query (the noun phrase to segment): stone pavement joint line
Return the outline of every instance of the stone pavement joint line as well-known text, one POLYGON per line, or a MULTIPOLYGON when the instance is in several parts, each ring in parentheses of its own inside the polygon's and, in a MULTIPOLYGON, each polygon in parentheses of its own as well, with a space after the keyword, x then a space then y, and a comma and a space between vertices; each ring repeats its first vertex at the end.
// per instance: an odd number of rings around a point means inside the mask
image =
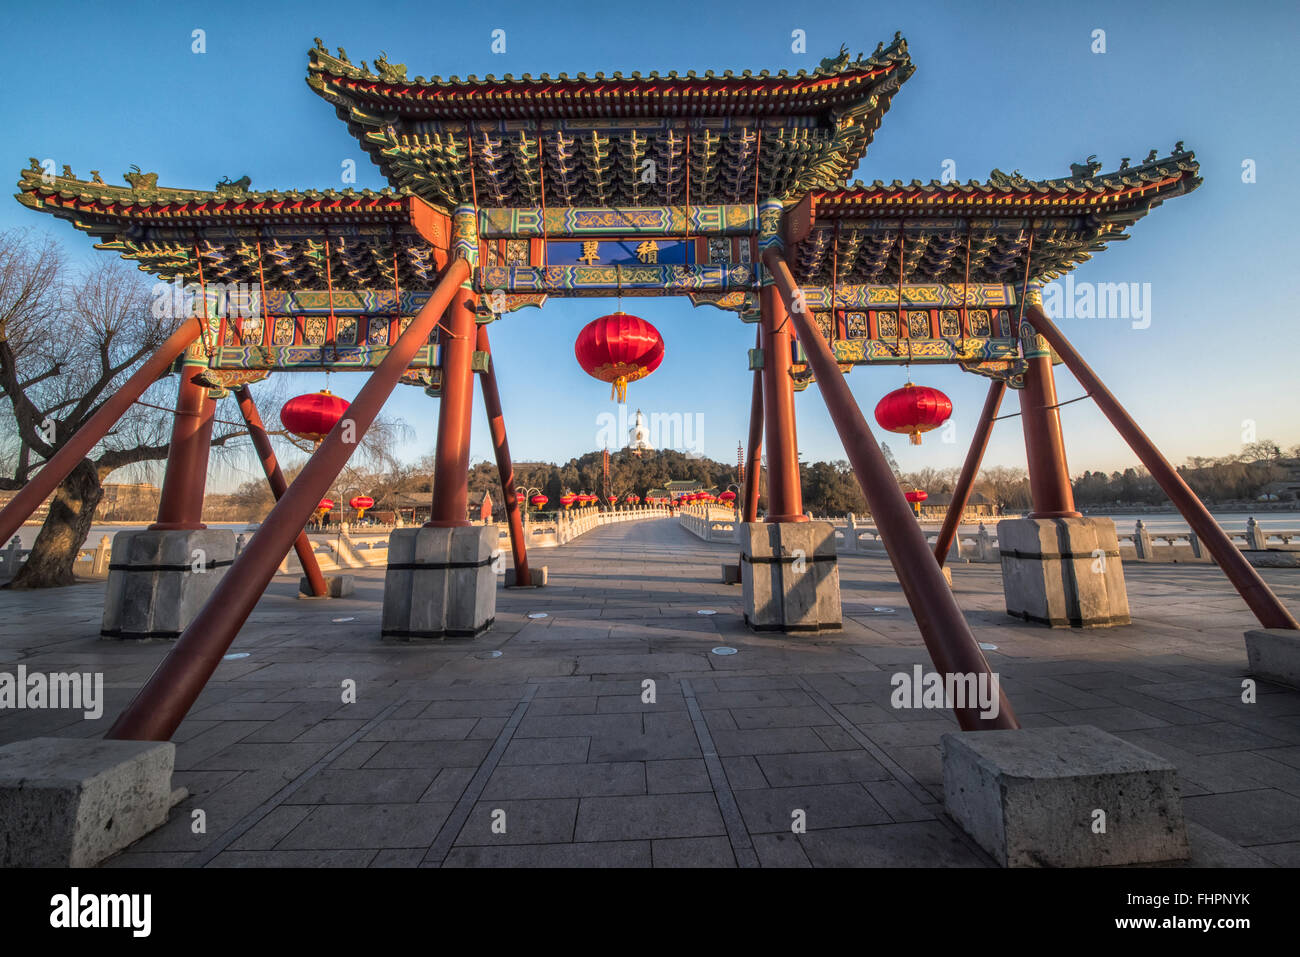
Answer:
POLYGON ((194 856, 186 867, 204 867, 279 806, 373 728, 379 725, 406 701, 396 701, 356 731, 282 789, 222 834, 209 846, 194 856))
POLYGON ((488 753, 425 855, 422 863, 426 866, 441 866, 479 798, 507 748, 538 690, 538 685, 530 684, 488 753))
MULTIPOLYGON (((858 729, 833 705, 802 676, 797 676, 796 680, 823 711, 840 725, 851 738, 891 772, 894 777, 912 796, 918 803, 924 805, 932 803, 939 805, 905 768, 894 761, 880 748, 858 729)), ((936 819, 950 830, 957 839, 966 845, 976 855, 987 860, 987 853, 944 812, 936 814, 936 819)))
POLYGON ((864 749, 889 770, 894 776, 911 794, 919 803, 928 803, 934 801, 928 792, 900 765, 895 762, 860 731, 833 705, 827 701, 823 695, 810 685, 803 676, 796 676, 796 681, 822 710, 838 724, 864 749))
POLYGON ((737 862, 742 867, 758 867, 759 862, 728 780, 696 696, 689 680, 683 679, 680 683, 694 730, 701 747, 708 772, 737 862))

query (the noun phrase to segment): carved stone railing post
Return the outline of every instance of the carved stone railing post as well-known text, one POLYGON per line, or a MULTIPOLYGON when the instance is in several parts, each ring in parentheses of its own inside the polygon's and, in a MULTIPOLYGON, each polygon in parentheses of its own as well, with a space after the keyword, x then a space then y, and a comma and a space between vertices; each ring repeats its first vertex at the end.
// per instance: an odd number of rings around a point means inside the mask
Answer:
POLYGON ((1143 521, 1140 519, 1136 521, 1134 541, 1138 559, 1150 559, 1154 557, 1154 551, 1151 537, 1143 521))
POLYGON ((110 561, 111 549, 111 541, 109 535, 103 535, 95 551, 92 561, 92 575, 98 576, 107 574, 110 561))
POLYGON ((22 547, 21 539, 18 535, 14 535, 3 555, 4 571, 6 575, 12 577, 17 574, 19 558, 22 547))

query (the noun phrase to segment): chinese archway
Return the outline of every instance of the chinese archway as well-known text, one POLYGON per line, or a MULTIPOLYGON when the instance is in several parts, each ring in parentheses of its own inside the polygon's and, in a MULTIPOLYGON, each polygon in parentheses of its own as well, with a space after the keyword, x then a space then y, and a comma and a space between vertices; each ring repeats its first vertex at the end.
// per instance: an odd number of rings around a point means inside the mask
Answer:
MULTIPOLYGON (((1052 366, 1063 361, 1160 482, 1267 628, 1297 624, 1239 554, 1040 307, 1038 285, 1072 270, 1164 201, 1192 192, 1201 182, 1196 157, 1181 144, 1105 174, 1091 158, 1048 180, 999 172, 968 182, 848 182, 914 67, 902 37, 867 55, 839 52, 811 70, 427 79, 379 57, 370 68, 318 44, 308 52, 308 84, 342 120, 390 183, 390 189, 256 191, 247 175, 203 189, 175 188, 134 167, 119 184, 52 173, 36 161, 20 175, 18 202, 64 220, 159 279, 197 292, 198 316, 178 315, 173 337, 0 515, 3 541, 158 375, 170 368, 180 373, 177 430, 212 420, 213 399, 232 391, 251 407, 249 386, 279 371, 362 372, 366 382, 114 729, 111 736, 167 738, 178 725, 387 395, 400 383, 440 398, 430 529, 468 527, 468 473, 474 378, 480 379, 510 527, 516 585, 531 583, 489 336, 514 334, 509 314, 556 297, 683 297, 755 326, 754 385, 742 519, 756 520, 760 444, 767 463, 767 524, 804 523, 795 437, 794 395, 816 380, 912 606, 933 659, 950 669, 987 674, 987 663, 940 572, 947 522, 932 553, 844 379, 857 366, 946 365, 990 379, 990 393, 948 516, 960 515, 1005 389, 1018 392, 1036 517, 1074 517, 1052 366)), ((189 529, 201 514, 208 448, 176 439, 168 462, 159 527, 189 529)), ((959 708, 961 727, 1017 727, 1006 704, 992 722, 959 708)), ((390 582, 410 571, 390 556, 390 582)))

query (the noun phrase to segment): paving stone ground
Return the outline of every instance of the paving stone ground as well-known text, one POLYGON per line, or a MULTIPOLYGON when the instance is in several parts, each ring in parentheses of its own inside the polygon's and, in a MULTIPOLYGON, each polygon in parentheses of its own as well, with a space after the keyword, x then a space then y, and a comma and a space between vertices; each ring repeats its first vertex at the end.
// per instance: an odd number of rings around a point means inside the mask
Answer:
MULTIPOLYGON (((887 559, 841 555, 844 631, 812 638, 752 634, 742 624, 740 588, 721 584, 719 565, 735 558, 735 547, 703 543, 668 519, 603 527, 560 549, 536 550, 532 561, 550 566, 546 589, 499 591, 496 626, 478 640, 396 646, 379 640, 383 570, 359 572, 355 598, 325 602, 296 600, 296 580, 280 577, 268 590, 231 648, 249 657, 224 661, 178 732, 175 783, 190 792, 166 825, 106 863, 109 867, 178 866, 991 866, 991 861, 943 814, 939 736, 957 727, 949 712, 891 708, 891 674, 931 664, 887 559), (356 682, 356 703, 341 701, 346 681, 356 682), (806 817, 806 833, 791 832, 796 810, 806 817), (655 681, 655 701, 642 701, 645 680, 655 681), (195 834, 196 810, 207 828, 195 834)), ((1051 630, 1016 622, 1005 615, 998 566, 962 564, 953 569, 956 596, 1025 727, 1091 723, 1171 760, 1179 771, 1195 866, 1300 866, 1300 693, 1260 682, 1257 703, 1243 704, 1244 632, 1255 622, 1214 566, 1126 565, 1133 625, 1103 630, 1051 630)), ((0 671, 103 671, 107 704, 98 722, 66 711, 0 711, 0 744, 41 735, 100 736, 166 653, 169 646, 99 640, 104 585, 89 583, 47 592, 0 592, 0 671)), ((1262 575, 1292 608, 1300 606, 1300 572, 1265 568, 1262 575)))

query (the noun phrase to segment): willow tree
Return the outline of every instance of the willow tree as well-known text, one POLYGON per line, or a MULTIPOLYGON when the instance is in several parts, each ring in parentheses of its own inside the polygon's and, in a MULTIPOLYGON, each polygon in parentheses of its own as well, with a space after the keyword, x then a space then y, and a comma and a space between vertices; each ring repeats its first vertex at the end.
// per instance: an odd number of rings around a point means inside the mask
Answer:
MULTIPOLYGON (((19 490, 73 435, 174 329, 177 320, 153 316, 150 280, 119 261, 104 259, 80 268, 68 264, 54 240, 21 229, 0 234, 0 423, 0 489, 19 490)), ((107 476, 119 469, 167 457, 177 380, 167 375, 154 384, 58 486, 30 554, 8 587, 40 588, 72 584, 75 557, 88 536, 107 476)), ((212 440, 222 446, 246 433, 226 425, 212 440)))

